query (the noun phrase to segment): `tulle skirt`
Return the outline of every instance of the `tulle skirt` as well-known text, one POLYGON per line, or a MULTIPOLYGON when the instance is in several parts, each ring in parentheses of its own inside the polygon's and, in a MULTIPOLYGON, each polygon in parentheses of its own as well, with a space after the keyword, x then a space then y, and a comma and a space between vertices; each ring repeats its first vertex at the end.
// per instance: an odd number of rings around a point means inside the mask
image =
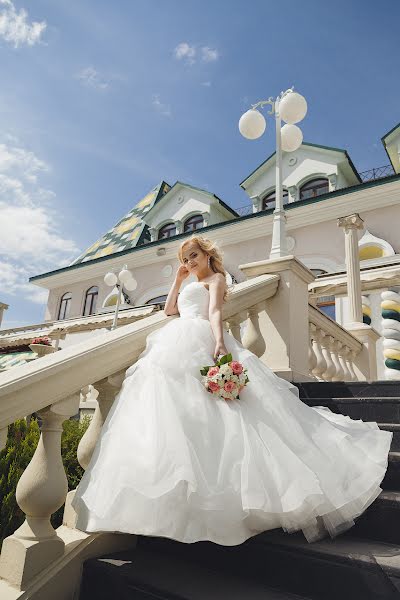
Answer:
POLYGON ((137 362, 127 370, 125 379, 104 424, 90 462, 76 491, 72 504, 78 515, 77 528, 86 531, 110 531, 166 537, 188 543, 205 540, 228 546, 240 544, 250 537, 267 530, 280 528, 290 533, 301 529, 309 543, 327 536, 333 537, 354 525, 354 521, 376 498, 382 490, 380 484, 386 472, 392 432, 380 430, 375 422, 365 422, 334 413, 324 407, 309 407, 299 400, 296 387, 278 377, 261 361, 225 331, 224 336, 227 350, 248 369, 249 381, 237 400, 227 401, 215 397, 203 388, 199 367, 213 364, 214 339, 209 321, 201 318, 176 318, 148 336, 146 348, 137 362))

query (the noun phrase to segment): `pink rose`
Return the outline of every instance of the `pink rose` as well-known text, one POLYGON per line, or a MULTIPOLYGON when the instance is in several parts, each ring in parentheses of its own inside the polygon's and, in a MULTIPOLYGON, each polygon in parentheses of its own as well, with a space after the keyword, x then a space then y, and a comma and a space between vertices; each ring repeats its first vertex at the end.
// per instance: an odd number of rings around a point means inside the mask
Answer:
POLYGON ((237 375, 241 374, 243 371, 243 367, 241 363, 237 361, 232 361, 230 364, 231 367, 234 374, 237 375))
POLYGON ((212 377, 219 373, 219 367, 217 366, 215 366, 210 368, 207 374, 208 377, 212 377))
POLYGON ((230 393, 236 388, 236 384, 232 381, 227 381, 224 385, 224 390, 229 393, 230 393))
POLYGON ((208 381, 208 389, 212 392, 217 392, 219 390, 219 386, 217 382, 210 381, 209 383, 208 381))

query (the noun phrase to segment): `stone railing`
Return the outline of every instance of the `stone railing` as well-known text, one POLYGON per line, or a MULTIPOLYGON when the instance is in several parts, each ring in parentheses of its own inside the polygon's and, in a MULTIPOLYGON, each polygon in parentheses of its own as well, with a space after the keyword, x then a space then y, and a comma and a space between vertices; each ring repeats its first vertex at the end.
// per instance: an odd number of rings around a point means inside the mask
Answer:
MULTIPOLYGON (((9 600, 24 597, 34 600, 67 599, 78 598, 82 560, 102 553, 132 547, 134 536, 109 533, 85 533, 75 528, 76 515, 71 505, 74 491, 69 492, 61 455, 62 422, 78 413, 80 398, 97 396, 98 404, 90 425, 78 447, 78 459, 83 468, 87 467, 104 422, 123 381, 126 369, 135 362, 144 348, 148 334, 163 326, 169 318, 162 311, 141 320, 95 337, 0 375, 0 449, 5 445, 8 425, 17 419, 36 412, 42 419, 40 439, 32 460, 18 482, 16 494, 17 503, 25 515, 25 521, 13 534, 4 540, 0 560, 0 599, 9 600), (51 526, 50 516, 65 503, 63 525, 56 530, 51 526)), ((240 323, 247 321, 243 344, 262 357, 267 346, 263 317, 268 311, 268 303, 277 293, 280 274, 260 274, 236 285, 223 309, 223 320, 236 338, 240 339, 240 323)))
POLYGON ((356 374, 357 357, 362 352, 362 343, 354 336, 318 309, 310 304, 309 307, 309 365, 310 375, 321 381, 355 381, 359 379, 359 373, 356 374))

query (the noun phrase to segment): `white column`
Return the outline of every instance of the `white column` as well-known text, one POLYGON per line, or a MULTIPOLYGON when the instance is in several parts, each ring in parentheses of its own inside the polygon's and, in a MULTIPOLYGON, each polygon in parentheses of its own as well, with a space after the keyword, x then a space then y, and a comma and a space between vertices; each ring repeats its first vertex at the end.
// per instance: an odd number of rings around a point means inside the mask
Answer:
POLYGON ((201 213, 203 218, 203 226, 206 227, 209 225, 210 217, 210 213, 206 211, 201 213))
POLYGON ((276 206, 273 215, 273 226, 270 259, 274 259, 290 255, 287 249, 286 230, 286 216, 283 208, 282 187, 282 159, 281 136, 281 120, 279 114, 279 103, 278 99, 275 103, 276 133, 276 206))
POLYGON ((350 322, 355 323, 363 323, 362 314, 361 283, 360 270, 358 239, 357 230, 362 230, 364 223, 358 214, 352 214, 338 219, 337 225, 344 229, 345 237, 345 255, 347 275, 347 289, 349 304, 350 322))
POLYGON ((178 234, 183 233, 183 222, 180 220, 175 220, 176 233, 178 234))
POLYGON ((0 326, 2 321, 4 310, 7 310, 9 306, 7 304, 0 302, 0 326))
POLYGON ((151 242, 156 241, 157 237, 157 229, 155 228, 149 228, 150 235, 151 237, 151 242))

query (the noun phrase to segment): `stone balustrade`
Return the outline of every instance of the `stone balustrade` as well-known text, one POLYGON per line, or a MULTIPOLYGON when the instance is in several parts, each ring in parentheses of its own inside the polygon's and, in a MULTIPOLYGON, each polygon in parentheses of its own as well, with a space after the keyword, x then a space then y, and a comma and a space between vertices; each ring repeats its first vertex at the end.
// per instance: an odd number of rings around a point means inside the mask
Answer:
POLYGON ((360 379, 360 373, 356 373, 359 369, 356 365, 358 357, 362 350, 363 345, 357 338, 334 321, 313 305, 309 304, 309 364, 310 374, 320 381, 354 381, 360 379))
MULTIPOLYGON (((69 492, 61 457, 61 437, 63 421, 78 413, 80 397, 98 397, 98 405, 90 424, 78 447, 78 460, 84 469, 88 465, 104 422, 124 379, 126 369, 135 362, 144 348, 148 334, 163 326, 169 317, 160 312, 139 321, 106 333, 0 375, 0 448, 5 446, 8 424, 36 411, 42 419, 41 436, 33 457, 18 483, 16 495, 17 503, 25 514, 25 521, 18 530, 4 540, 0 560, 0 597, 5 600, 15 599, 28 590, 31 599, 70 598, 76 593, 82 560, 105 551, 132 546, 132 536, 100 533, 90 534, 75 529, 76 516, 71 505, 74 491, 69 492), (65 503, 63 525, 56 530, 51 526, 50 517, 65 503)), ((263 274, 236 285, 223 309, 223 319, 236 338, 241 341, 241 323, 248 323, 243 340, 244 345, 261 355, 266 348, 259 316, 266 311, 268 300, 276 294, 280 278, 278 274, 263 274)))

